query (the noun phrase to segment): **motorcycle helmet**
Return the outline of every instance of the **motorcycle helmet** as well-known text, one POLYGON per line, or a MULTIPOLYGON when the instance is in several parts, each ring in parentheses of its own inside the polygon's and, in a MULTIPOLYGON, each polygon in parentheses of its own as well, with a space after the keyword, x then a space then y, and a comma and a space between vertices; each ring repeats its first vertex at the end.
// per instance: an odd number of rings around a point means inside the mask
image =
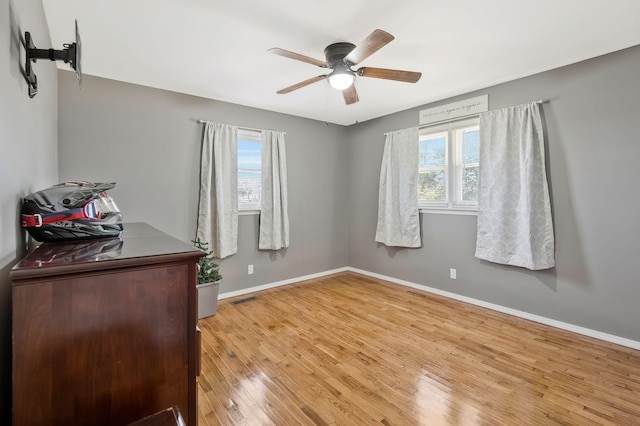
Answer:
POLYGON ((79 181, 70 181, 61 183, 40 191, 24 196, 21 212, 21 219, 22 225, 35 240, 43 242, 65 241, 96 238, 120 237, 122 230, 122 216, 115 203, 106 191, 114 187, 116 183, 95 183, 79 181))

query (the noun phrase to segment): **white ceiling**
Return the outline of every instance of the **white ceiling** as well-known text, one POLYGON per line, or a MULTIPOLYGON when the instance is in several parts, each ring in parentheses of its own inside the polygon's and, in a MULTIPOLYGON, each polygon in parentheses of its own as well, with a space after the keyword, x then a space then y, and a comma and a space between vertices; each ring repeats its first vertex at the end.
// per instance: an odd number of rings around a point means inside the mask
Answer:
MULTIPOLYGON (((63 43, 74 42, 74 19, 78 20, 82 44, 82 70, 86 74, 345 125, 363 121, 640 44, 640 1, 634 0, 333 0, 314 1, 288 0, 43 0, 53 46, 42 46, 35 40, 37 47, 61 49, 63 43), (277 47, 322 60, 324 48, 332 43, 344 40, 359 45, 376 27, 395 35, 396 39, 358 65, 423 72, 421 80, 415 84, 360 77, 355 82, 361 102, 347 106, 340 92, 333 89, 324 80, 285 95, 276 94, 278 90, 328 71, 312 65, 268 53, 268 49, 277 47)), ((60 68, 68 69, 68 65, 59 62, 60 68)))

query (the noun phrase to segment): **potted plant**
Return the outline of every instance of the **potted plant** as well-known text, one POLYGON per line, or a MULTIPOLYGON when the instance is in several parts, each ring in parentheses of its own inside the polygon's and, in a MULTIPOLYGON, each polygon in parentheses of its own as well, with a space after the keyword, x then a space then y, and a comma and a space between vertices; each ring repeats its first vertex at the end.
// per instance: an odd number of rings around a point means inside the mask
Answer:
POLYGON ((214 315, 216 311, 219 286, 220 281, 222 277, 218 269, 218 265, 213 261, 212 252, 208 248, 208 243, 197 238, 192 241, 195 247, 205 252, 206 256, 200 258, 197 268, 197 280, 198 302, 198 317, 199 319, 214 315))

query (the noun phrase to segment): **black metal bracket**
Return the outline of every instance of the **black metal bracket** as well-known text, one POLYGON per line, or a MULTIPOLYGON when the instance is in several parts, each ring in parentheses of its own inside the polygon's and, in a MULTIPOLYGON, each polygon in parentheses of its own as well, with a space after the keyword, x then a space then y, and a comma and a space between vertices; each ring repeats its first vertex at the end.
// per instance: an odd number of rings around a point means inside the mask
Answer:
POLYGON ((28 84, 30 98, 34 98, 38 91, 37 77, 32 67, 32 63, 34 63, 39 59, 48 59, 51 61, 63 61, 69 64, 76 71, 78 65, 76 62, 78 57, 77 53, 77 43, 64 44, 64 50, 46 49, 39 49, 35 47, 30 33, 25 31, 25 47, 26 55, 24 73, 24 77, 28 84))

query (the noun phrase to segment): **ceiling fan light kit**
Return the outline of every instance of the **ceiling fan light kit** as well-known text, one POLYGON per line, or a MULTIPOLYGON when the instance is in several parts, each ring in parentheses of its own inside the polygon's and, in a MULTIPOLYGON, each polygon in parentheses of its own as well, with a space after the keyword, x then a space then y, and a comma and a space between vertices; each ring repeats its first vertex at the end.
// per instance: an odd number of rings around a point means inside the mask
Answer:
POLYGON ((333 72, 328 75, 328 80, 330 85, 337 90, 343 90, 347 88, 352 85, 355 79, 355 73, 349 69, 346 65, 341 64, 337 64, 333 72))
POLYGON ((353 84, 356 76, 414 83, 420 79, 421 73, 417 72, 378 68, 364 67, 354 70, 350 67, 358 64, 394 39, 392 35, 376 28, 359 46, 345 42, 334 43, 326 47, 324 51, 326 60, 325 62, 303 55, 278 48, 269 49, 269 52, 282 56, 332 70, 331 74, 316 76, 276 92, 280 94, 285 94, 326 78, 332 87, 343 92, 344 99, 347 105, 358 102, 359 98, 353 84))

